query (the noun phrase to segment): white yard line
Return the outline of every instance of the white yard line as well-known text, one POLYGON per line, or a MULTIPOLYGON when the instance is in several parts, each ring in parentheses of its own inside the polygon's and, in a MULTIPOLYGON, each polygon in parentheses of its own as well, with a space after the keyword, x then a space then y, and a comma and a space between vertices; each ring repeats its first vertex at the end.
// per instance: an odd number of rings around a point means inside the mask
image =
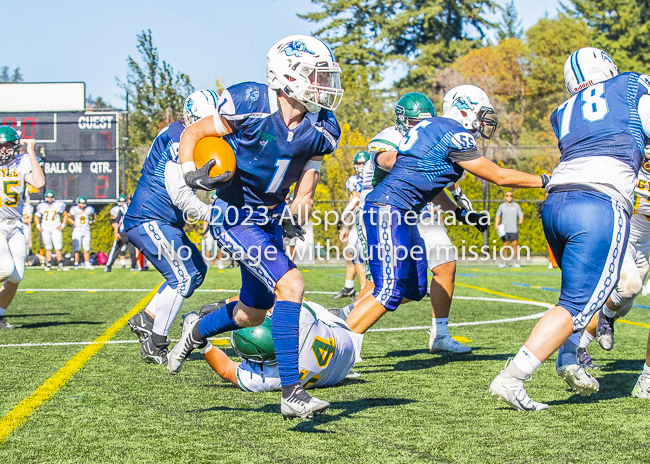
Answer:
MULTIPOLYGON (((483 321, 452 323, 449 324, 450 327, 505 323, 537 319, 544 315, 545 311, 531 315, 511 318, 483 321)), ((541 302, 531 301, 516 300, 505 298, 477 297, 462 296, 456 296, 455 299, 462 300, 471 300, 501 302, 545 307, 549 309, 554 305, 541 302)), ((56 346, 87 345, 95 343, 91 341, 85 341, 81 342, 61 342, 39 343, 9 344, 0 345, 0 348, 21 347, 39 347, 56 346)), ((379 332, 402 331, 422 330, 430 328, 430 326, 412 326, 410 327, 383 328, 367 330, 369 332, 379 332)), ((113 344, 140 343, 134 339, 129 340, 113 340, 102 343, 113 344)), ((221 291, 226 292, 231 292, 236 290, 204 290, 206 291, 217 292, 221 291)), ((304 292, 306 293, 331 294, 331 292, 304 292)), ((227 336, 226 338, 214 338, 209 340, 228 340, 227 336)), ((113 289, 104 289, 99 291, 121 291, 113 289)), ((67 291, 93 291, 87 290, 77 289, 67 291)), ((47 291, 58 291, 54 289, 40 289, 47 291)), ((140 290, 131 289, 130 291, 140 291, 140 290)), ((150 288, 142 291, 151 291, 150 288)), ((179 340, 169 340, 175 342, 179 340)))

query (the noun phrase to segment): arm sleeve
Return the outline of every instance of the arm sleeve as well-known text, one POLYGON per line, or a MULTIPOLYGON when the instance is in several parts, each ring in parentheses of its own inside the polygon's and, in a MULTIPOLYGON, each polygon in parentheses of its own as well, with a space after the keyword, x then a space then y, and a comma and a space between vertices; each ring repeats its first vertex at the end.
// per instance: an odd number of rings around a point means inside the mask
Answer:
POLYGON ((210 206, 201 201, 193 190, 187 186, 183 178, 181 165, 172 161, 168 161, 165 166, 165 187, 173 204, 184 212, 190 214, 198 220, 208 220, 210 215, 210 206))
POLYGON ((454 163, 456 163, 464 161, 468 161, 480 158, 482 156, 475 147, 471 149, 466 151, 453 151, 449 152, 448 156, 450 160, 454 163))

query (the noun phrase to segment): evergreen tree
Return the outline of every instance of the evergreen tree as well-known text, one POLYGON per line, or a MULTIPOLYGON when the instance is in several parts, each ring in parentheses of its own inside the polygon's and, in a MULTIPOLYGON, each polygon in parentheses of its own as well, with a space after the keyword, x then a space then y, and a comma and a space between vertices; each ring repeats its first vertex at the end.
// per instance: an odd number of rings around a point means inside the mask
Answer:
POLYGON ((510 38, 522 39, 523 35, 523 29, 521 26, 521 21, 519 20, 518 13, 514 4, 514 0, 512 0, 504 9, 502 12, 502 18, 498 25, 497 36, 499 41, 510 38))
POLYGON ((7 65, 0 68, 0 83, 16 83, 23 82, 23 77, 21 73, 19 67, 14 69, 13 73, 10 74, 10 69, 7 65))

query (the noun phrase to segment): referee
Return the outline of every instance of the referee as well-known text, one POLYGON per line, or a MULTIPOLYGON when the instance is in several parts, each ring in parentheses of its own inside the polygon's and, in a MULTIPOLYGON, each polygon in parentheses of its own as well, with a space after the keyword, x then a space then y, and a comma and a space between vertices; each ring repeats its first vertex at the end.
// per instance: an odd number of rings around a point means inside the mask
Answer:
POLYGON ((131 272, 137 271, 136 262, 136 252, 135 247, 129 240, 127 235, 124 230, 123 221, 128 207, 127 198, 123 195, 118 196, 118 205, 111 210, 111 222, 114 232, 114 240, 112 248, 109 255, 107 265, 103 272, 111 272, 114 263, 121 249, 126 246, 130 256, 131 264, 131 272))

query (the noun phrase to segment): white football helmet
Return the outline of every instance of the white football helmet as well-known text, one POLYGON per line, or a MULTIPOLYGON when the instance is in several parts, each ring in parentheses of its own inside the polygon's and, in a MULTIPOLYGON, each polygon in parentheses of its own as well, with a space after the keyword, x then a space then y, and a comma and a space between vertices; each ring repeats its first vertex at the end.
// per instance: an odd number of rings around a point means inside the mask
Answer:
POLYGON ((478 87, 471 85, 461 85, 451 89, 443 98, 443 116, 455 120, 478 136, 479 134, 487 139, 491 139, 493 137, 497 127, 497 121, 488 115, 494 114, 494 109, 490 102, 486 93, 478 87))
POLYGON ((217 103, 219 97, 217 93, 211 90, 205 89, 201 89, 192 93, 186 98, 183 109, 183 122, 186 127, 206 116, 211 115, 216 111, 217 103))
POLYGON ((267 81, 269 88, 279 90, 304 104, 309 112, 316 113, 322 108, 334 110, 339 106, 343 95, 340 79, 341 70, 329 46, 319 39, 311 36, 301 35, 293 35, 279 41, 271 48, 267 55, 267 81))
POLYGON ((564 74, 566 89, 572 96, 589 86, 609 79, 619 74, 618 68, 609 55, 605 52, 597 48, 590 47, 586 47, 573 52, 566 61, 564 67, 564 74))

